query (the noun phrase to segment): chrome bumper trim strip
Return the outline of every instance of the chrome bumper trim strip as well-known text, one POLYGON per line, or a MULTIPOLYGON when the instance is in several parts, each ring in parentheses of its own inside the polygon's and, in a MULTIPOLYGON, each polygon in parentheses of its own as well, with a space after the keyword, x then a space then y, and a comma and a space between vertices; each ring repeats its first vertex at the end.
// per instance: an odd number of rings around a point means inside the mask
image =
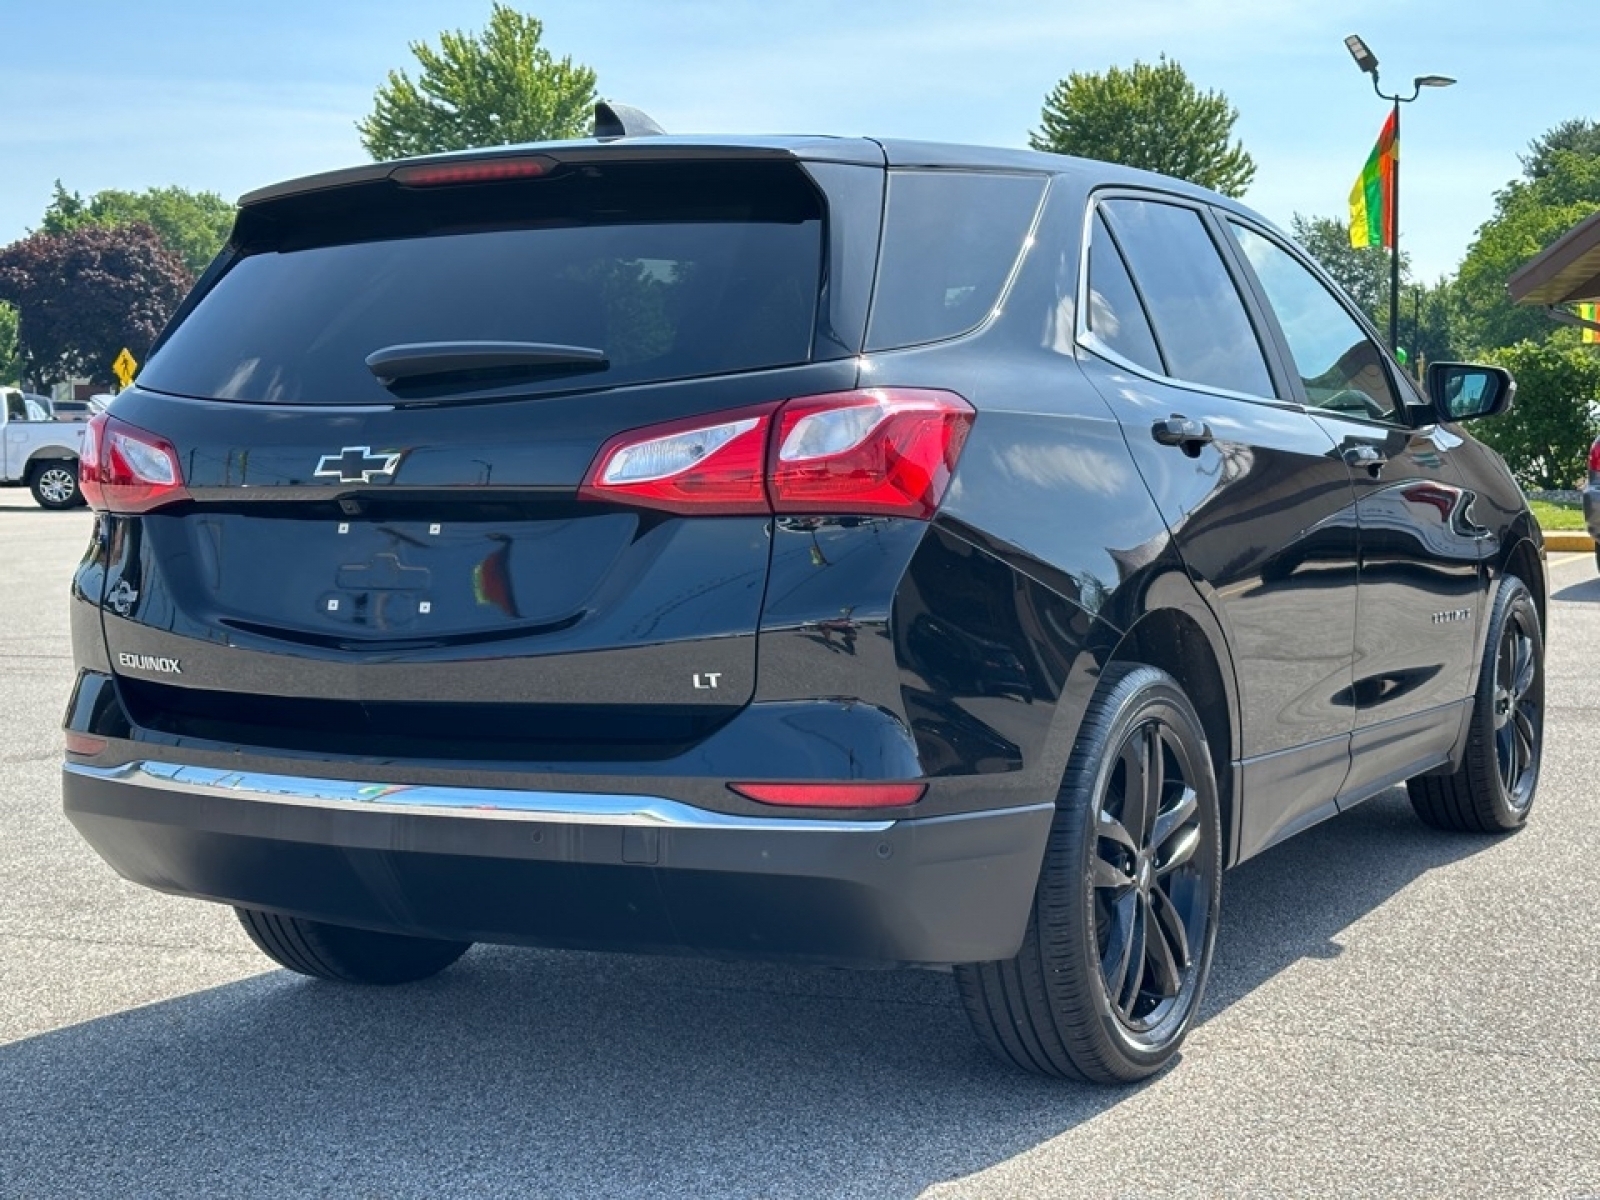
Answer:
POLYGON ((897 824, 894 820, 842 820, 743 816, 720 813, 655 796, 390 784, 234 771, 146 760, 109 768, 67 763, 64 771, 83 777, 196 795, 226 795, 259 802, 341 810, 356 808, 376 812, 567 824, 773 832, 882 833, 897 824))

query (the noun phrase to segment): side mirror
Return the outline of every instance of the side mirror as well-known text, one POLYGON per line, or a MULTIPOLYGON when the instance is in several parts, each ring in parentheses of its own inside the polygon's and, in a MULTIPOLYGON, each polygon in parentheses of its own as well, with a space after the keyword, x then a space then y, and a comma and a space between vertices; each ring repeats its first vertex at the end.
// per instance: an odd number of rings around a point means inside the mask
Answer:
POLYGON ((1462 363, 1437 362, 1428 365, 1426 378, 1427 392, 1441 420, 1464 421, 1497 415, 1510 409, 1515 396, 1516 384, 1511 374, 1502 368, 1462 363))

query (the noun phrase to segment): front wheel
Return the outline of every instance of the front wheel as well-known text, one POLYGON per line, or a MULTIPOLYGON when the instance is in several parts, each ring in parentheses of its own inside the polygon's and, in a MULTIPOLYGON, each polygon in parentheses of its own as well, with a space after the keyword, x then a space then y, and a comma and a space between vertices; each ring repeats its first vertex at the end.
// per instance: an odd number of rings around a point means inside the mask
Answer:
POLYGON ((457 961, 471 946, 467 943, 396 935, 336 925, 238 907, 235 911, 248 936, 263 953, 285 968, 307 976, 347 983, 388 985, 412 982, 433 976, 457 961))
POLYGON ((1199 718, 1178 684, 1168 674, 1149 666, 1115 665, 1105 672, 1087 711, 1058 796, 1055 818, 1022 948, 1011 960, 956 967, 960 995, 977 1035, 998 1058, 1028 1071, 1104 1083, 1132 1082, 1155 1073, 1171 1060, 1195 1019, 1212 956, 1220 905, 1221 858, 1219 805, 1212 763, 1199 718))
POLYGON ((1534 800, 1542 757, 1544 650, 1538 610, 1526 585, 1514 575, 1503 577, 1495 594, 1463 760, 1454 774, 1421 776, 1408 781, 1407 788, 1415 812, 1428 826, 1451 831, 1498 833, 1516 830, 1526 822, 1534 800))
POLYGON ((63 460, 51 460, 36 465, 29 475, 30 490, 37 504, 45 509, 58 510, 75 507, 84 502, 79 487, 77 463, 63 460))

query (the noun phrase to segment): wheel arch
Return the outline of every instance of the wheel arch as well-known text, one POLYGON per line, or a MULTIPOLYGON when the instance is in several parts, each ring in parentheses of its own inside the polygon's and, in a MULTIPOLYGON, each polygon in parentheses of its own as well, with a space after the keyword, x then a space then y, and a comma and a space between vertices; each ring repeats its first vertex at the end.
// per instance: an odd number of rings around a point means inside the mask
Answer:
POLYGON ((1234 768, 1240 754, 1239 710, 1233 662, 1219 624, 1185 579, 1164 598, 1172 602, 1150 608, 1127 630, 1110 655, 1109 662, 1137 662, 1159 668, 1174 677, 1194 704, 1205 732, 1218 785, 1225 865, 1232 865, 1237 855, 1238 773, 1234 768))
POLYGON ((1547 586, 1544 557, 1541 546, 1536 545, 1532 537, 1524 535, 1517 539, 1508 552, 1503 555, 1496 577, 1506 574, 1514 574, 1524 582, 1532 594, 1542 629, 1548 627, 1546 610, 1547 586))
POLYGON ((39 447, 30 453, 24 467, 24 478, 26 478, 44 462, 62 462, 77 463, 79 456, 78 451, 59 444, 53 444, 48 446, 39 447))

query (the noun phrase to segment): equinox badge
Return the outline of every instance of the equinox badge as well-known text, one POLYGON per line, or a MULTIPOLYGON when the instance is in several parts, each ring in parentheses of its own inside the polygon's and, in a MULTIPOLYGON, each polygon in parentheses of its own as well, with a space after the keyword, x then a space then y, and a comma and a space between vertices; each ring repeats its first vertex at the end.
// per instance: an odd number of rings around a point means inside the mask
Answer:
POLYGON ((374 454, 369 446, 344 447, 339 453, 322 456, 314 473, 318 477, 337 477, 341 483, 369 482, 376 476, 392 476, 402 456, 401 452, 382 452, 374 454))
POLYGON ((183 674, 178 659, 173 658, 123 652, 118 654, 118 662, 123 668, 150 671, 166 674, 183 674))

